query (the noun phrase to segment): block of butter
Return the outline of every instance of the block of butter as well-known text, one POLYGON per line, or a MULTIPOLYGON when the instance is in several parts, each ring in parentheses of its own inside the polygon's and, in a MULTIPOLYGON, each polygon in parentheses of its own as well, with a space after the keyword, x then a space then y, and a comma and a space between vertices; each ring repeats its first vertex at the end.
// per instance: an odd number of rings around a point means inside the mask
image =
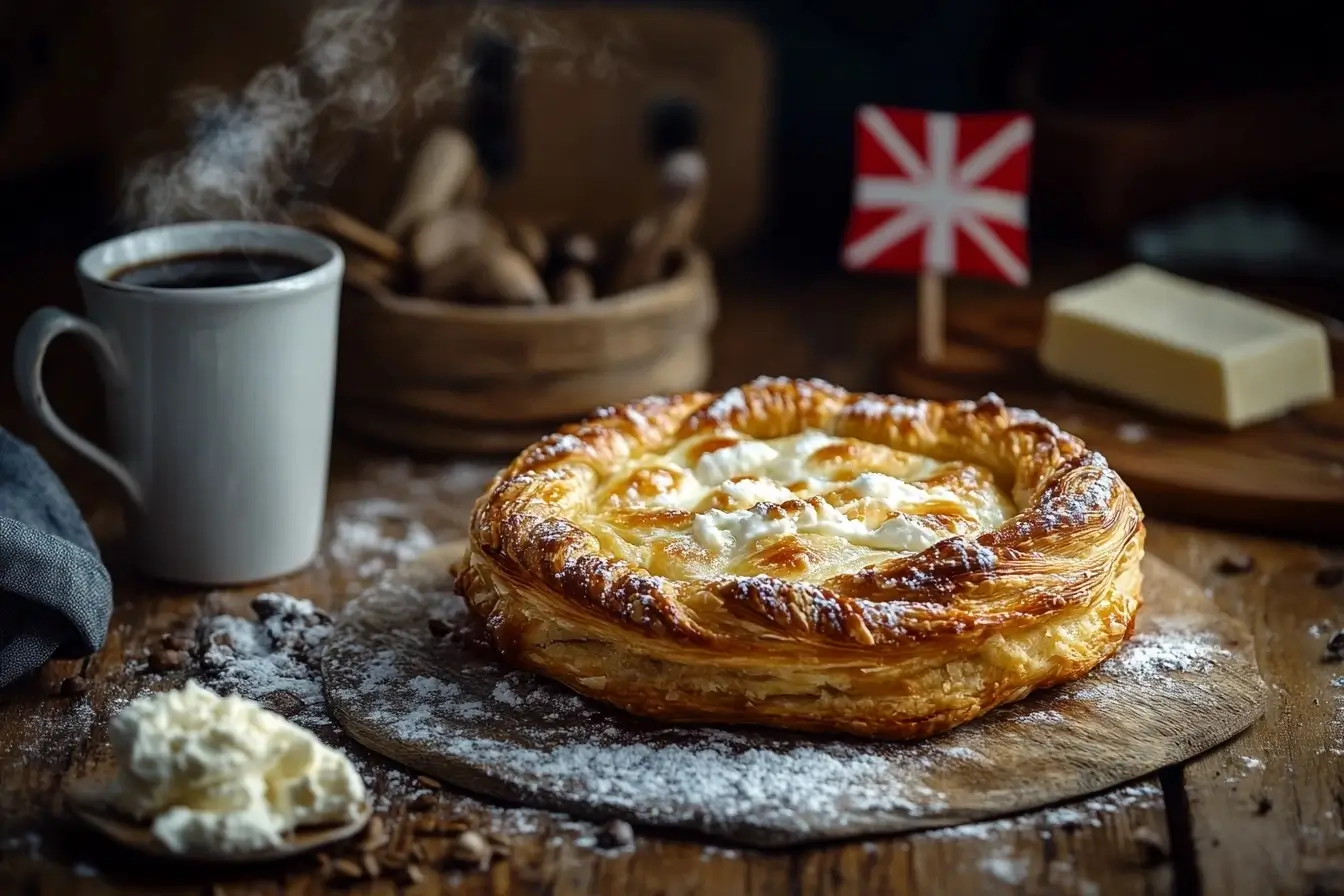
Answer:
POLYGON ((1170 415, 1217 424, 1232 430, 1276 417, 1293 408, 1329 399, 1334 395, 1328 337, 1321 323, 1245 296, 1178 277, 1145 265, 1136 264, 1050 296, 1038 353, 1043 368, 1059 377, 1170 415))

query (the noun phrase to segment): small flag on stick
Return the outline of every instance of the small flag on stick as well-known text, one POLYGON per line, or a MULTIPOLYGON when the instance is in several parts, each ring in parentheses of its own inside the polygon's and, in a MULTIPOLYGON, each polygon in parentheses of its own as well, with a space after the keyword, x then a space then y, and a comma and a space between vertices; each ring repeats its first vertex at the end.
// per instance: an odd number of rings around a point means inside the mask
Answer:
POLYGON ((922 360, 935 364, 944 353, 944 277, 954 273, 1000 280, 1019 285, 1029 283, 1027 243, 1027 198, 1033 128, 1031 117, 1020 113, 956 114, 863 105, 857 112, 853 205, 843 247, 843 264, 849 270, 908 272, 919 273, 919 343, 922 360))

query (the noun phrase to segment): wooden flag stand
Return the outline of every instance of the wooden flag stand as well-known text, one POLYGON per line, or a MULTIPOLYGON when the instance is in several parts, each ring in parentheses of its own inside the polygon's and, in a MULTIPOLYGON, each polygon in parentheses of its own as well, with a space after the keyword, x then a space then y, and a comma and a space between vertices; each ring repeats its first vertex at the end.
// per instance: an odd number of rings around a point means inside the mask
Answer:
POLYGON ((920 359, 924 364, 935 365, 941 363, 945 355, 945 295, 943 274, 925 267, 919 274, 918 284, 917 324, 918 328, 918 347, 920 359))
POLYGON ((1030 116, 1016 112, 962 114, 866 105, 859 107, 855 121, 855 175, 851 215, 844 239, 841 262, 849 269, 917 273, 917 362, 926 369, 947 365, 945 279, 950 274, 978 276, 1023 285, 1029 281, 1026 211, 1033 126, 1030 116))

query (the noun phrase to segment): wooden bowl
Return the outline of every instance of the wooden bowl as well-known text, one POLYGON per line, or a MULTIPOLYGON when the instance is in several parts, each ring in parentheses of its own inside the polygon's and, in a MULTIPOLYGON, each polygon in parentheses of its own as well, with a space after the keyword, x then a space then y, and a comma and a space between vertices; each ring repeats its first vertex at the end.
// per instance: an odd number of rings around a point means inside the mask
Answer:
POLYGON ((578 307, 511 308, 467 305, 399 294, 375 284, 347 282, 342 301, 336 405, 337 423, 352 432, 405 448, 430 452, 512 452, 599 407, 650 395, 702 388, 710 371, 709 335, 718 314, 711 262, 704 252, 695 248, 667 280, 578 307))

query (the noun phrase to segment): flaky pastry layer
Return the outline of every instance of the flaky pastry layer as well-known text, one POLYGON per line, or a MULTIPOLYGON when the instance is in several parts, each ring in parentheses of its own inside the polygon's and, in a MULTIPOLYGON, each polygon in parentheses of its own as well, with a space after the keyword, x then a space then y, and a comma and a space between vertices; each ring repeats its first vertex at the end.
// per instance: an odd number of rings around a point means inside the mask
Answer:
POLYGON ((818 380, 762 379, 716 396, 704 392, 650 399, 604 410, 531 446, 498 475, 476 505, 458 587, 504 659, 635 714, 671 722, 751 724, 902 739, 941 732, 1042 688, 1080 677, 1115 652, 1132 632, 1140 597, 1144 527, 1136 498, 1102 456, 1032 412, 1010 409, 992 394, 977 402, 937 403, 846 391, 818 380))

